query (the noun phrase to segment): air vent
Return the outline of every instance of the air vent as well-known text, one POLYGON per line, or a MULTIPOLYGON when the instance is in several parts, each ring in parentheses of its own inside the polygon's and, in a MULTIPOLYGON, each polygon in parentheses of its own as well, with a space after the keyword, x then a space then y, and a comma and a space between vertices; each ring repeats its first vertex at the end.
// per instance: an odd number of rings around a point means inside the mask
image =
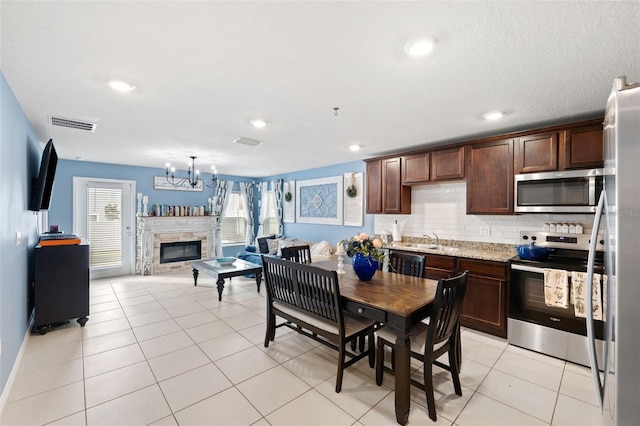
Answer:
POLYGON ((261 144, 262 142, 260 141, 242 137, 240 138, 238 138, 233 141, 235 143, 242 144, 250 146, 256 146, 261 144))
POLYGON ((49 116, 49 123, 52 125, 70 128, 92 132, 94 132, 97 124, 72 119, 52 116, 49 116))

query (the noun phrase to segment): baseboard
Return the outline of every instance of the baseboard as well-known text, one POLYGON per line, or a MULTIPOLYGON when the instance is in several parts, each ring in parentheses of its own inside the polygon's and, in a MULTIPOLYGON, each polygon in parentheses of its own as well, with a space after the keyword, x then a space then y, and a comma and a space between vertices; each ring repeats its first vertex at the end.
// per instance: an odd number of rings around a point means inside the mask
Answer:
POLYGON ((4 408, 9 396, 22 359, 31 330, 34 324, 34 319, 32 315, 19 351, 14 362, 11 372, 8 378, 1 395, 0 396, 0 419, 2 416, 3 411, 4 413, 4 408))

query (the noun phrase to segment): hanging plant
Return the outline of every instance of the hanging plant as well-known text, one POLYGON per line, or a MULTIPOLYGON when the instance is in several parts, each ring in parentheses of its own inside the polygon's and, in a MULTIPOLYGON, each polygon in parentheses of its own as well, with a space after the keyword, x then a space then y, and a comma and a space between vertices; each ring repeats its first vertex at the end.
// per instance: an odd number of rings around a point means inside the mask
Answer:
POLYGON ((285 193, 284 198, 286 202, 290 202, 292 199, 292 194, 290 191, 290 186, 288 182, 287 183, 287 188, 285 193))
POLYGON ((351 177, 351 185, 347 187, 346 192, 349 197, 352 198, 356 197, 357 193, 357 189, 355 185, 355 176, 352 172, 351 177))

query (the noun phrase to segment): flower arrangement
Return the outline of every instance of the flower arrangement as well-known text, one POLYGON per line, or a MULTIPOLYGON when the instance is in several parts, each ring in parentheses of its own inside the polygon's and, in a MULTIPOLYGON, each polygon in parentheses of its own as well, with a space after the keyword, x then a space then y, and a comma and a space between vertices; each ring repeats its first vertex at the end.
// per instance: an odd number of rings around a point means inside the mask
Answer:
POLYGON ((374 261, 383 262, 385 258, 385 253, 383 249, 386 247, 382 240, 377 236, 370 236, 366 233, 361 233, 349 239, 340 240, 340 242, 345 248, 347 256, 352 257, 355 253, 359 253, 365 256, 370 256, 374 261))

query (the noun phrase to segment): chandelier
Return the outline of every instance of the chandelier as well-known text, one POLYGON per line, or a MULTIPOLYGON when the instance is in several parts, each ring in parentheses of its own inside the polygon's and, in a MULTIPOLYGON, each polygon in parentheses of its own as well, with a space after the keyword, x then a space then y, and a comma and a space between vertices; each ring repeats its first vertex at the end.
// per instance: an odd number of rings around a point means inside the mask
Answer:
MULTIPOLYGON (((187 183, 192 188, 196 188, 198 185, 200 171, 196 169, 195 162, 196 156, 190 156, 191 160, 191 164, 188 166, 186 178, 175 178, 175 167, 173 167, 167 162, 166 167, 165 176, 168 183, 173 186, 182 186, 187 183)), ((215 166, 211 166, 212 173, 211 184, 202 183, 209 188, 214 188, 217 182, 217 173, 215 166)))

